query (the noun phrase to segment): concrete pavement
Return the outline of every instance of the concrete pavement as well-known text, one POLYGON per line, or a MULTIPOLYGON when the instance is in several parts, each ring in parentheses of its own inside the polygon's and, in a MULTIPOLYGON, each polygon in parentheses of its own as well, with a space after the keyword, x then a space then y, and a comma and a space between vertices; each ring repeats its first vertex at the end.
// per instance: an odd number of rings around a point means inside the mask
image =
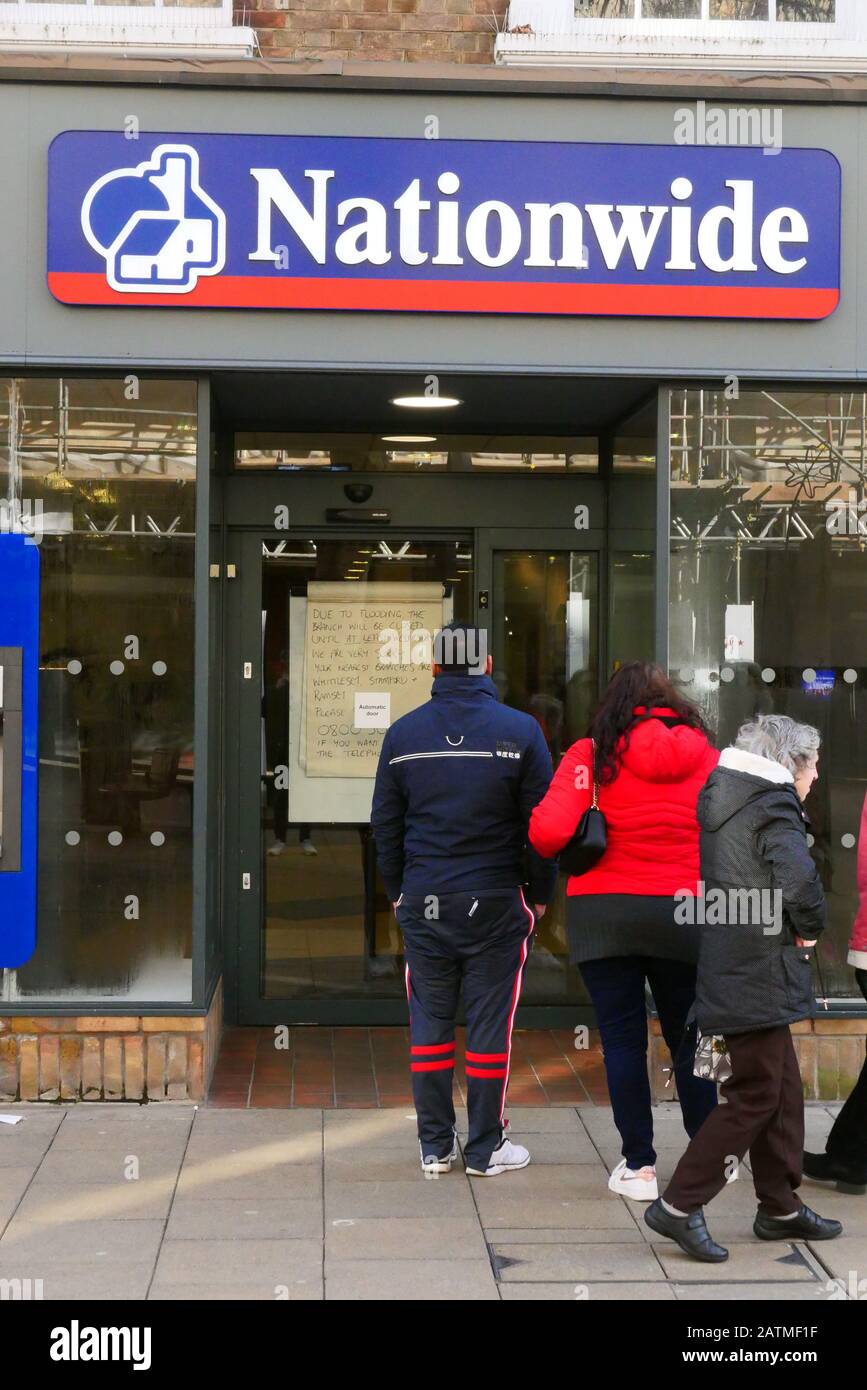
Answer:
MULTIPOLYGON (((326 1110, 212 1109, 169 1103, 148 1105, 6 1105, 0 1114, 23 1116, 21 1124, 0 1128, 0 1298, 29 1293, 50 1300, 329 1299, 410 1300, 791 1299, 867 1298, 867 1200, 805 1182, 802 1195, 810 1205, 845 1222, 845 1236, 831 1243, 761 1244, 750 1231, 756 1203, 747 1171, 707 1209, 711 1232, 731 1249, 725 1266, 699 1265, 645 1228, 638 1205, 608 1192, 605 1177, 620 1155, 610 1110, 603 1106, 514 1107, 510 1132, 532 1150, 528 1169, 493 1179, 467 1178, 461 1167, 435 1179, 420 1172, 411 1108, 326 1110)), ((655 1109, 660 1178, 666 1179, 686 1143, 677 1106, 664 1104, 655 1109)), ((808 1145, 821 1148, 837 1106, 816 1104, 807 1108, 808 1145)))

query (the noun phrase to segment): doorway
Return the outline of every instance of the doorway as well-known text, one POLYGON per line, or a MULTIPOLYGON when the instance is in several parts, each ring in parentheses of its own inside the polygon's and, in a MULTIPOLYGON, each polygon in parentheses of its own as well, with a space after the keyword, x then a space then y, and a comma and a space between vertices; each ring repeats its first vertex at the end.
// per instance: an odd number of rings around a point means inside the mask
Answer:
MULTIPOLYGON (((229 1015, 242 1024, 378 1025, 406 1023, 401 938, 378 872, 368 816, 383 728, 430 696, 430 650, 422 641, 452 617, 485 628, 501 699, 538 719, 555 763, 581 734, 613 661, 654 654, 654 402, 632 434, 608 434, 467 435, 393 440, 385 432, 233 430, 230 468, 224 482, 225 558, 235 581, 226 587, 225 680, 226 742, 226 974, 229 1015)), ((529 1026, 573 1025, 587 1015, 579 973, 568 965, 563 884, 540 926, 525 978, 520 1021, 529 1026)), ((509 410, 501 382, 497 399, 509 410)))

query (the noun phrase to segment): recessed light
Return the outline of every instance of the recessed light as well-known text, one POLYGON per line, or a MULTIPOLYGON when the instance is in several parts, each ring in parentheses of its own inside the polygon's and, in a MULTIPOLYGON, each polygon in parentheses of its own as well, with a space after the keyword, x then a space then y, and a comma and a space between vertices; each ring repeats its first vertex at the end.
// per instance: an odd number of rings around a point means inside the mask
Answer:
POLYGON ((426 409, 442 409, 456 406, 462 403, 458 398, 436 395, 407 395, 391 399, 391 404, 400 407, 426 409))
POLYGON ((389 436, 381 436, 382 442, 409 443, 431 443, 436 441, 437 436, 421 435, 393 435, 389 436))

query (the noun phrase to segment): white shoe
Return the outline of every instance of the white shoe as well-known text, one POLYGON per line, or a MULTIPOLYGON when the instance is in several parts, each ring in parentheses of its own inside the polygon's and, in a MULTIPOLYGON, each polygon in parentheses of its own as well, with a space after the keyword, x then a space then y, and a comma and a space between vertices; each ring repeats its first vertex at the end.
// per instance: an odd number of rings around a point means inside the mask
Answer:
POLYGON ((655 1201, 659 1197, 656 1171, 654 1167, 649 1165, 637 1170, 628 1169, 624 1158, 614 1169, 608 1181, 609 1190, 637 1201, 655 1201))
POLYGON ((530 1162, 530 1155, 528 1150, 504 1137, 498 1147, 492 1154, 486 1170, 480 1170, 470 1167, 466 1167, 466 1173, 472 1175, 489 1177, 498 1175, 502 1173, 525 1168, 530 1162))
POLYGON ((421 1141, 419 1141, 419 1151, 422 1170, 426 1173, 449 1173, 452 1163, 458 1158, 458 1148, 456 1131, 453 1136, 453 1143, 451 1151, 448 1155, 439 1158, 434 1155, 425 1155, 423 1151, 421 1141))
POLYGON ((273 856, 277 856, 281 855, 285 852, 287 847, 284 841, 277 839, 267 850, 268 855, 273 856))
POLYGON ((312 841, 308 838, 300 841, 302 851, 305 855, 312 856, 316 856, 318 851, 312 841))

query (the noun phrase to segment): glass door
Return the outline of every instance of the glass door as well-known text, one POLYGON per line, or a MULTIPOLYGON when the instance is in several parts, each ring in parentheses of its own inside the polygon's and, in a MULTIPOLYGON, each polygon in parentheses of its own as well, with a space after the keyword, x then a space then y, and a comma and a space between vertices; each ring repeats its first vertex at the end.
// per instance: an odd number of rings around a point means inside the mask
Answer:
MULTIPOLYGON (((600 681, 600 551, 548 547, 492 549, 493 596, 491 634, 495 680, 505 703, 528 712, 540 724, 556 768, 563 754, 576 739, 584 736, 598 696, 600 681)), ((577 970, 569 967, 565 922, 564 881, 558 880, 557 895, 538 927, 526 971, 522 1002, 525 1006, 585 1003, 586 997, 577 970)))
POLYGON ((246 791, 237 829, 241 848, 240 937, 240 1022, 403 1022, 405 1013, 402 946, 393 913, 378 874, 369 821, 374 775, 384 731, 393 720, 430 697, 431 644, 437 628, 452 618, 470 621, 474 611, 473 539, 463 534, 371 533, 246 536, 241 567, 243 622, 239 774, 246 791))

